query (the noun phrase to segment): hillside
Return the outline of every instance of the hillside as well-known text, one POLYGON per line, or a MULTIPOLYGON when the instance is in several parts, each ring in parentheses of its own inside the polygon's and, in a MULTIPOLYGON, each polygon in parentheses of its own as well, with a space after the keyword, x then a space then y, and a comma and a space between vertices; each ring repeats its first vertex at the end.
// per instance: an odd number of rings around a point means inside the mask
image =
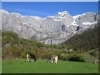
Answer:
POLYGON ((63 44, 67 46, 67 48, 73 48, 75 50, 90 50, 98 48, 98 31, 100 30, 98 30, 100 27, 100 26, 98 27, 97 25, 95 28, 91 29, 89 29, 85 31, 81 34, 77 34, 65 42, 63 44))
POLYGON ((38 54, 39 56, 41 52, 42 55, 42 52, 46 51, 44 50, 50 47, 49 45, 46 45, 39 42, 33 40, 29 40, 21 38, 19 38, 17 33, 9 32, 11 31, 5 31, 7 32, 2 32, 2 48, 3 52, 2 50, 3 54, 3 58, 17 58, 15 57, 20 58, 25 58, 27 52, 30 52, 36 54, 38 58, 38 54), (41 50, 43 51, 40 51, 41 50))
POLYGON ((13 59, 17 58, 22 59, 26 59, 26 53, 29 53, 27 52, 35 54, 37 59, 47 59, 48 57, 49 56, 54 54, 58 55, 59 59, 60 60, 67 61, 74 61, 85 62, 83 61, 90 62, 94 62, 94 59, 97 58, 97 51, 88 51, 88 54, 85 54, 84 50, 82 51, 71 51, 67 50, 67 51, 64 49, 68 47, 64 45, 58 46, 60 45, 51 45, 53 46, 49 45, 43 44, 39 42, 33 40, 29 40, 21 38, 19 38, 17 34, 12 32, 3 32, 2 35, 2 58, 5 59, 13 59), (73 60, 70 58, 73 58, 74 56, 74 59, 73 60))

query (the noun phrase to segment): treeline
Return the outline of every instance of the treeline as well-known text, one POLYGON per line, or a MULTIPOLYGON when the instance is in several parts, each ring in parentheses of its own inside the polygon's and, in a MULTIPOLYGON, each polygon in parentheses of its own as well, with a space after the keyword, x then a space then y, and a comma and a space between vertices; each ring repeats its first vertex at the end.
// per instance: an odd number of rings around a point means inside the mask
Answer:
POLYGON ((75 50, 91 50, 99 48, 98 47, 98 39, 99 41, 98 37, 100 37, 98 34, 99 32, 100 26, 96 26, 95 28, 86 30, 86 31, 81 34, 78 34, 74 36, 65 42, 63 44, 67 46, 67 48, 70 48, 68 49, 73 48, 75 50))

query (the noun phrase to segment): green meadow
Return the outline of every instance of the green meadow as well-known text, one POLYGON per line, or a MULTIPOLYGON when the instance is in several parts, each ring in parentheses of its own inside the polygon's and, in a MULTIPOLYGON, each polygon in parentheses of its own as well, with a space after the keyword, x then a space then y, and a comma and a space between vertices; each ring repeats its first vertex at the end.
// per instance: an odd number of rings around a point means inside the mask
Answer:
POLYGON ((46 60, 38 60, 35 62, 25 62, 25 60, 21 59, 16 59, 12 60, 3 60, 2 65, 2 72, 5 73, 98 73, 98 64, 91 63, 81 62, 77 62, 63 61, 58 61, 58 63, 57 64, 53 63, 47 63, 46 60))

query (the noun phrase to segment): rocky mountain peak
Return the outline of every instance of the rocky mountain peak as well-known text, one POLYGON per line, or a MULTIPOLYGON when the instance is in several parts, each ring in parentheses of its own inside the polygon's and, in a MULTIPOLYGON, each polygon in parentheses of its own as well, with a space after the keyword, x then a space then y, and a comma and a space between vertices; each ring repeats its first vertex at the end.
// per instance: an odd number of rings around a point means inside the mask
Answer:
POLYGON ((1 14, 2 12, 2 26, 0 26, 3 31, 11 31, 16 32, 19 36, 19 37, 27 39, 32 39, 42 42, 46 44, 59 44, 67 40, 76 34, 89 28, 93 28, 97 23, 97 18, 99 18, 94 16, 96 16, 95 13, 89 13, 89 12, 82 14, 74 16, 72 16, 67 12, 69 11, 59 12, 58 12, 56 16, 49 16, 45 18, 43 18, 36 16, 24 16, 20 14, 15 12, 13 13, 9 13, 8 11, 4 10, 0 11, 1 14))
POLYGON ((65 17, 71 15, 67 12, 69 11, 66 11, 62 12, 58 12, 56 16, 59 17, 65 17))

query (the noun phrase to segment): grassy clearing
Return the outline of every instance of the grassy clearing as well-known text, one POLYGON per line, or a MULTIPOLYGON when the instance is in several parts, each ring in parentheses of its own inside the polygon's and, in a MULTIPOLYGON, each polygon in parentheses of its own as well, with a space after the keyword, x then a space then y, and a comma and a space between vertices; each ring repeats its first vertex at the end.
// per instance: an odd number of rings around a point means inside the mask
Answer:
POLYGON ((38 60, 35 62, 24 62, 24 60, 18 59, 20 60, 16 59, 18 60, 3 60, 2 69, 3 73, 98 73, 98 64, 90 63, 78 62, 74 62, 62 61, 58 61, 58 63, 57 64, 51 63, 47 63, 46 60, 38 60))

